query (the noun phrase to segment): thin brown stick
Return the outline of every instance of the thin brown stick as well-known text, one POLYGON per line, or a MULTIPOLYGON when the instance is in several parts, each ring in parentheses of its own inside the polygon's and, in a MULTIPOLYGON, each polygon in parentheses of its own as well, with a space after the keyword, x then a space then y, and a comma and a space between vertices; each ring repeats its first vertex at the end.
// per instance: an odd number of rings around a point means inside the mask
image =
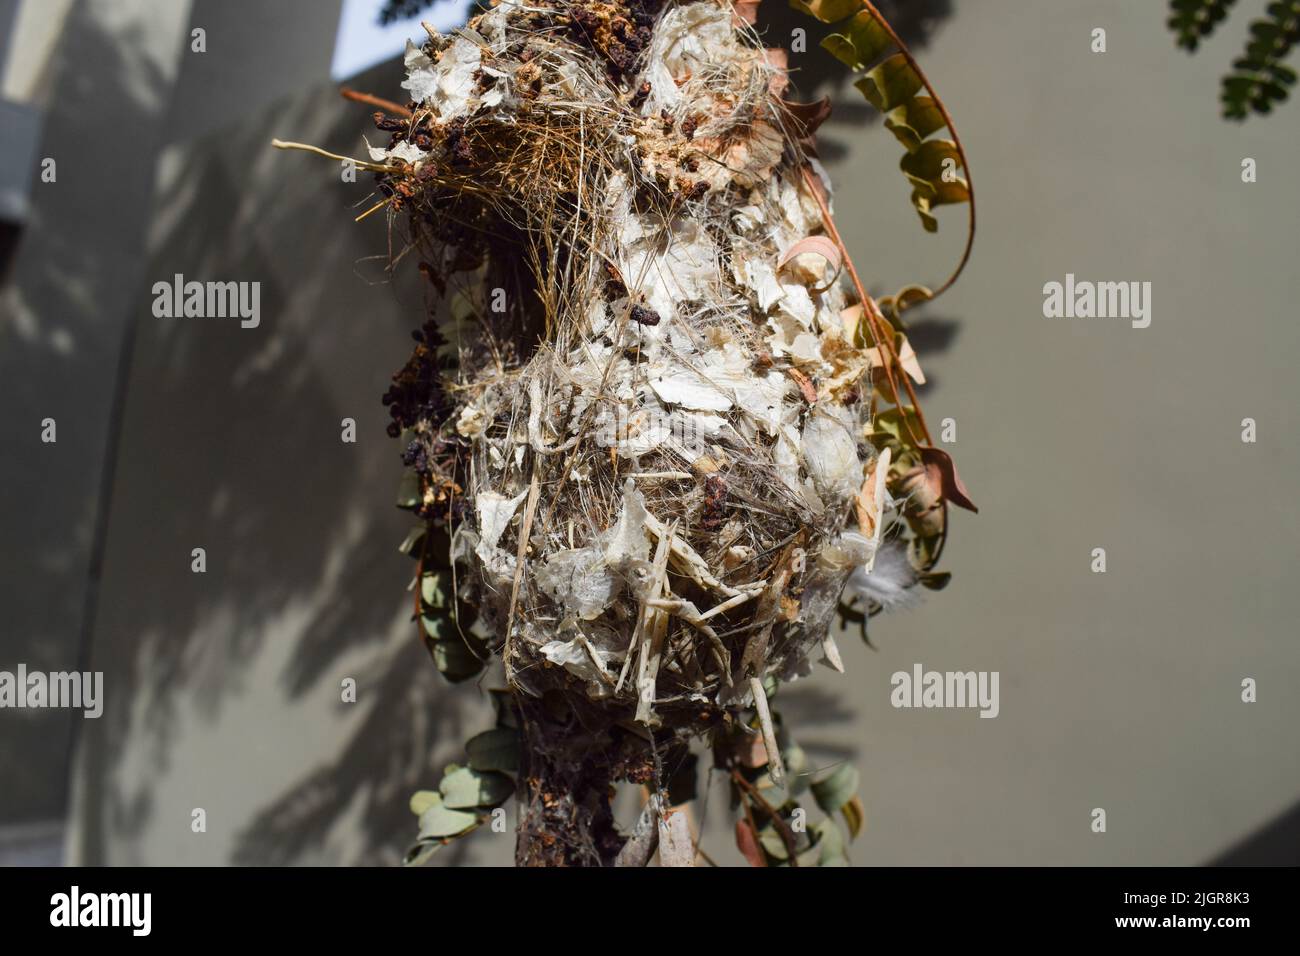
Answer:
POLYGON ((351 101, 369 105, 409 119, 413 114, 411 110, 396 103, 374 95, 353 90, 347 87, 342 87, 339 92, 342 97, 351 101))
MULTIPOLYGON (((746 780, 739 770, 733 767, 732 772, 733 780, 750 799, 757 802, 769 816, 782 839, 787 849, 791 866, 795 868, 799 866, 796 853, 796 842, 793 832, 778 812, 753 784, 746 780)), ((749 821, 757 837, 757 828, 751 815, 749 821)))

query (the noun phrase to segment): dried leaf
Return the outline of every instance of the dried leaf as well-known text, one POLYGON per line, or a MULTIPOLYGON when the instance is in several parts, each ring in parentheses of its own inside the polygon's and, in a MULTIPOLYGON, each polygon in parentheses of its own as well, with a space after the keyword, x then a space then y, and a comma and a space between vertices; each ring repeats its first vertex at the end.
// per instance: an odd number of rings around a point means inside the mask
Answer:
POLYGON ((905 153, 899 163, 900 169, 920 186, 929 185, 937 190, 939 182, 960 182, 960 177, 947 180, 943 178, 946 171, 962 167, 961 156, 953 141, 944 139, 933 139, 920 144, 915 150, 905 153))
POLYGON ((930 447, 921 447, 920 456, 933 482, 937 485, 944 499, 962 508, 978 513, 978 509, 971 499, 957 472, 955 465, 950 455, 941 449, 930 447))
POLYGON ((790 6, 812 16, 825 23, 833 23, 844 19, 862 8, 861 0, 790 0, 790 6))
POLYGON ((857 839, 865 825, 865 808, 859 796, 855 795, 840 808, 848 827, 851 839, 857 839))
POLYGON ((941 112, 931 97, 918 95, 891 110, 885 117, 884 124, 904 146, 909 152, 918 149, 926 138, 946 125, 941 112))
POLYGON ((925 384, 926 379, 920 367, 919 362, 910 343, 904 335, 899 334, 896 341, 896 348, 898 355, 900 367, 918 384, 925 384))
POLYGON ((886 446, 868 466, 865 479, 855 501, 855 507, 860 530, 872 544, 872 557, 866 562, 865 567, 868 572, 872 569, 875 552, 878 548, 884 523, 882 519, 887 487, 887 482, 891 459, 891 450, 886 446))
POLYGON ((897 53, 869 71, 854 84, 869 102, 882 112, 888 112, 914 95, 923 87, 922 81, 903 54, 897 53))
POLYGON ((756 24, 758 9, 761 0, 733 0, 732 4, 734 15, 738 25, 743 23, 752 26, 756 24))
POLYGON ((803 254, 814 254, 820 256, 830 263, 837 274, 842 266, 842 259, 840 251, 836 243, 826 236, 808 236, 796 242, 783 254, 778 262, 778 270, 785 267, 796 257, 803 254))
POLYGON ((838 26, 839 32, 831 34, 821 41, 821 46, 852 69, 859 70, 874 62, 893 45, 889 34, 872 14, 864 10, 838 26))
POLYGON ((818 128, 831 115, 832 105, 829 96, 823 96, 820 100, 810 103, 797 103, 781 99, 781 103, 791 119, 792 133, 795 139, 808 150, 813 144, 813 138, 818 128))
POLYGON ((748 821, 743 819, 737 821, 735 829, 736 843, 741 853, 752 867, 767 867, 767 862, 757 837, 748 821))
POLYGON ((760 768, 766 765, 768 761, 768 752, 761 733, 741 734, 737 739, 733 749, 737 760, 742 766, 752 769, 760 768))

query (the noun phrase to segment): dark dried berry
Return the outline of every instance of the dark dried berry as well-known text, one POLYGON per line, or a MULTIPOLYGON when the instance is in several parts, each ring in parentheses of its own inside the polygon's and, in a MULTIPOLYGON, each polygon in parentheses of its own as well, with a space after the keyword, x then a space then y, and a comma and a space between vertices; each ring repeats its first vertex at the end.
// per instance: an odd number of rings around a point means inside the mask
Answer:
POLYGON ((405 132, 408 127, 408 121, 399 117, 390 117, 383 113, 378 111, 373 114, 373 119, 376 126, 379 130, 387 132, 405 132))
POLYGON ((656 326, 660 323, 661 318, 657 312, 639 305, 633 305, 629 316, 632 321, 645 326, 656 326))

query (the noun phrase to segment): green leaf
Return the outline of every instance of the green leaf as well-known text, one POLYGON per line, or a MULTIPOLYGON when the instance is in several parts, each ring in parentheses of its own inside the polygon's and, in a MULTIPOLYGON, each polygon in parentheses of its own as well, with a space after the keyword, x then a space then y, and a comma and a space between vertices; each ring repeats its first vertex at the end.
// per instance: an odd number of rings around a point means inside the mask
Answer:
POLYGON ((414 509, 422 503, 422 493, 419 475, 412 469, 407 469, 403 473, 399 486, 396 503, 398 508, 407 509, 414 509))
POLYGON ((418 841, 409 848, 403 858, 402 865, 409 867, 420 866, 426 863, 444 844, 440 840, 432 839, 418 841))
POLYGON ((827 819, 820 822, 814 829, 817 836, 816 845, 818 850, 817 867, 840 867, 849 865, 845 844, 842 833, 832 820, 827 819))
MULTIPOLYGON (((913 66, 902 43, 895 41, 888 26, 875 10, 856 0, 791 0, 791 6, 828 23, 837 22, 837 29, 822 41, 823 48, 854 70, 864 69, 892 47, 900 50, 872 67, 854 83, 863 96, 885 115, 885 124, 912 156, 924 149, 928 136, 947 125, 934 97, 916 95, 926 86, 919 70, 913 66)), ((908 174, 913 184, 912 201, 926 231, 937 231, 938 221, 931 211, 938 205, 971 201, 969 184, 964 181, 931 183, 932 176, 908 174)), ((909 161, 920 166, 927 164, 932 153, 909 161)))
POLYGON ((883 434, 899 440, 905 445, 912 445, 911 434, 921 435, 920 420, 913 405, 906 405, 887 409, 878 413, 872 421, 873 442, 878 434, 883 434), (910 428, 905 427, 905 422, 910 428))
MULTIPOLYGON (((758 837, 759 843, 766 855, 771 859, 783 862, 788 860, 789 852, 784 840, 775 826, 769 824, 761 830, 758 837)), ((798 848, 796 844, 796 853, 798 848)))
POLYGON ((421 579, 421 599, 426 606, 437 609, 442 609, 448 607, 450 603, 451 585, 451 574, 446 572, 430 572, 424 574, 421 579))
POLYGON ((460 639, 456 631, 454 621, 449 614, 442 613, 434 613, 430 614, 421 614, 420 619, 425 633, 432 641, 459 641, 460 639))
POLYGON ((495 807, 513 795, 515 788, 514 782, 505 774, 494 772, 481 772, 469 767, 461 767, 451 764, 440 785, 444 805, 450 808, 495 807))
POLYGON ((821 41, 821 46, 850 68, 857 70, 862 69, 874 62, 893 45, 890 35, 873 15, 863 10, 840 26, 841 32, 831 34, 821 41))
POLYGON ((869 102, 882 112, 888 112, 914 95, 924 86, 921 79, 912 68, 904 54, 899 53, 890 57, 866 73, 855 85, 869 102))
POLYGON ((945 126, 943 116, 931 97, 918 95, 891 110, 885 117, 884 124, 909 151, 916 150, 925 138, 945 126))
POLYGON ((1195 50, 1200 40, 1210 35, 1218 24, 1225 18, 1227 9, 1235 0, 1173 0, 1170 4, 1172 15, 1167 22, 1169 28, 1176 33, 1178 45, 1190 50, 1195 50))
POLYGON ((485 665, 465 644, 458 635, 431 642, 430 651, 437 669, 448 680, 455 683, 469 679, 478 675, 485 665))
POLYGON ((962 167, 961 157, 954 142, 944 139, 936 139, 923 142, 916 149, 905 154, 900 160, 900 169, 910 178, 934 185, 939 183, 961 181, 954 171, 962 167), (953 170, 953 180, 943 180, 944 173, 949 169, 953 170))
POLYGON ((457 836, 476 826, 479 820, 476 814, 462 810, 450 808, 440 803, 431 806, 421 814, 419 822, 419 840, 442 839, 457 836))
POLYGON ((470 739, 466 745, 470 767, 477 771, 501 771, 511 773, 518 771, 520 754, 520 741, 516 731, 506 727, 497 727, 478 734, 470 739))
POLYGON ((410 530, 403 541, 399 546, 399 552, 412 556, 416 556, 425 536, 427 529, 425 525, 417 525, 410 530))
POLYGON ((811 788, 813 796, 820 808, 828 815, 835 814, 856 795, 859 782, 859 773, 853 765, 846 763, 840 765, 823 780, 812 783, 811 788))
POLYGON ((790 0, 790 7, 812 16, 825 23, 833 23, 843 19, 862 8, 861 0, 790 0))
POLYGON ((431 807, 442 803, 442 795, 435 791, 422 790, 416 792, 410 797, 409 806, 412 813, 418 817, 431 807))
POLYGON ((912 204, 917 211, 927 232, 937 232, 938 220, 931 214, 931 210, 937 206, 967 202, 970 197, 969 189, 964 180, 959 179, 954 182, 920 183, 913 181, 915 186, 911 198, 912 204))

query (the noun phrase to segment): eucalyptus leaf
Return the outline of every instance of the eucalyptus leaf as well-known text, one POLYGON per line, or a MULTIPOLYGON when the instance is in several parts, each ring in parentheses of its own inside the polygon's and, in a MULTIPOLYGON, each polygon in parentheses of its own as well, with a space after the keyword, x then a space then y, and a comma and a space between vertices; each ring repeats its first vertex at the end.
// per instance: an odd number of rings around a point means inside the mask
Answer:
POLYGON ((444 805, 451 808, 494 807, 513 795, 515 788, 514 782, 504 774, 492 771, 484 772, 468 767, 450 766, 440 785, 444 805))
POLYGON ((816 845, 819 851, 817 865, 821 867, 849 866, 849 862, 842 833, 832 820, 827 819, 822 821, 814 828, 817 835, 816 845))
POLYGON ((420 790, 410 796, 409 807, 412 813, 418 817, 431 807, 442 803, 442 795, 437 791, 420 790))
POLYGON ((516 730, 506 727, 497 727, 478 734, 470 739, 466 745, 470 767, 477 771, 502 771, 512 773, 518 770, 520 754, 520 740, 516 730))
POLYGON ((449 807, 442 802, 429 806, 421 815, 419 822, 419 840, 456 837, 477 825, 478 817, 473 813, 449 807))
POLYGON ((428 638, 435 641, 460 641, 455 622, 451 616, 445 613, 423 613, 420 618, 423 629, 428 638))
POLYGON ((419 475, 412 469, 406 469, 403 474, 399 484, 396 503, 399 508, 408 509, 414 509, 422 503, 422 490, 419 475))
POLYGON ((838 766, 823 780, 813 782, 811 786, 812 794, 818 805, 827 815, 833 815, 855 796, 859 783, 859 772, 852 764, 844 763, 838 766))
POLYGON ((409 555, 416 556, 421 545, 425 537, 427 529, 425 525, 417 525, 410 530, 398 549, 401 553, 409 555))
POLYGON ((451 590, 451 574, 447 572, 426 572, 421 579, 421 601, 428 607, 436 609, 443 609, 449 606, 451 590))
POLYGON ((454 683, 466 680, 478 675, 485 665, 466 645, 458 635, 453 635, 446 639, 433 641, 430 646, 430 652, 439 671, 446 679, 454 683))
POLYGON ((420 866, 426 863, 444 844, 438 839, 423 839, 418 841, 409 848, 404 856, 402 865, 410 867, 420 866))

